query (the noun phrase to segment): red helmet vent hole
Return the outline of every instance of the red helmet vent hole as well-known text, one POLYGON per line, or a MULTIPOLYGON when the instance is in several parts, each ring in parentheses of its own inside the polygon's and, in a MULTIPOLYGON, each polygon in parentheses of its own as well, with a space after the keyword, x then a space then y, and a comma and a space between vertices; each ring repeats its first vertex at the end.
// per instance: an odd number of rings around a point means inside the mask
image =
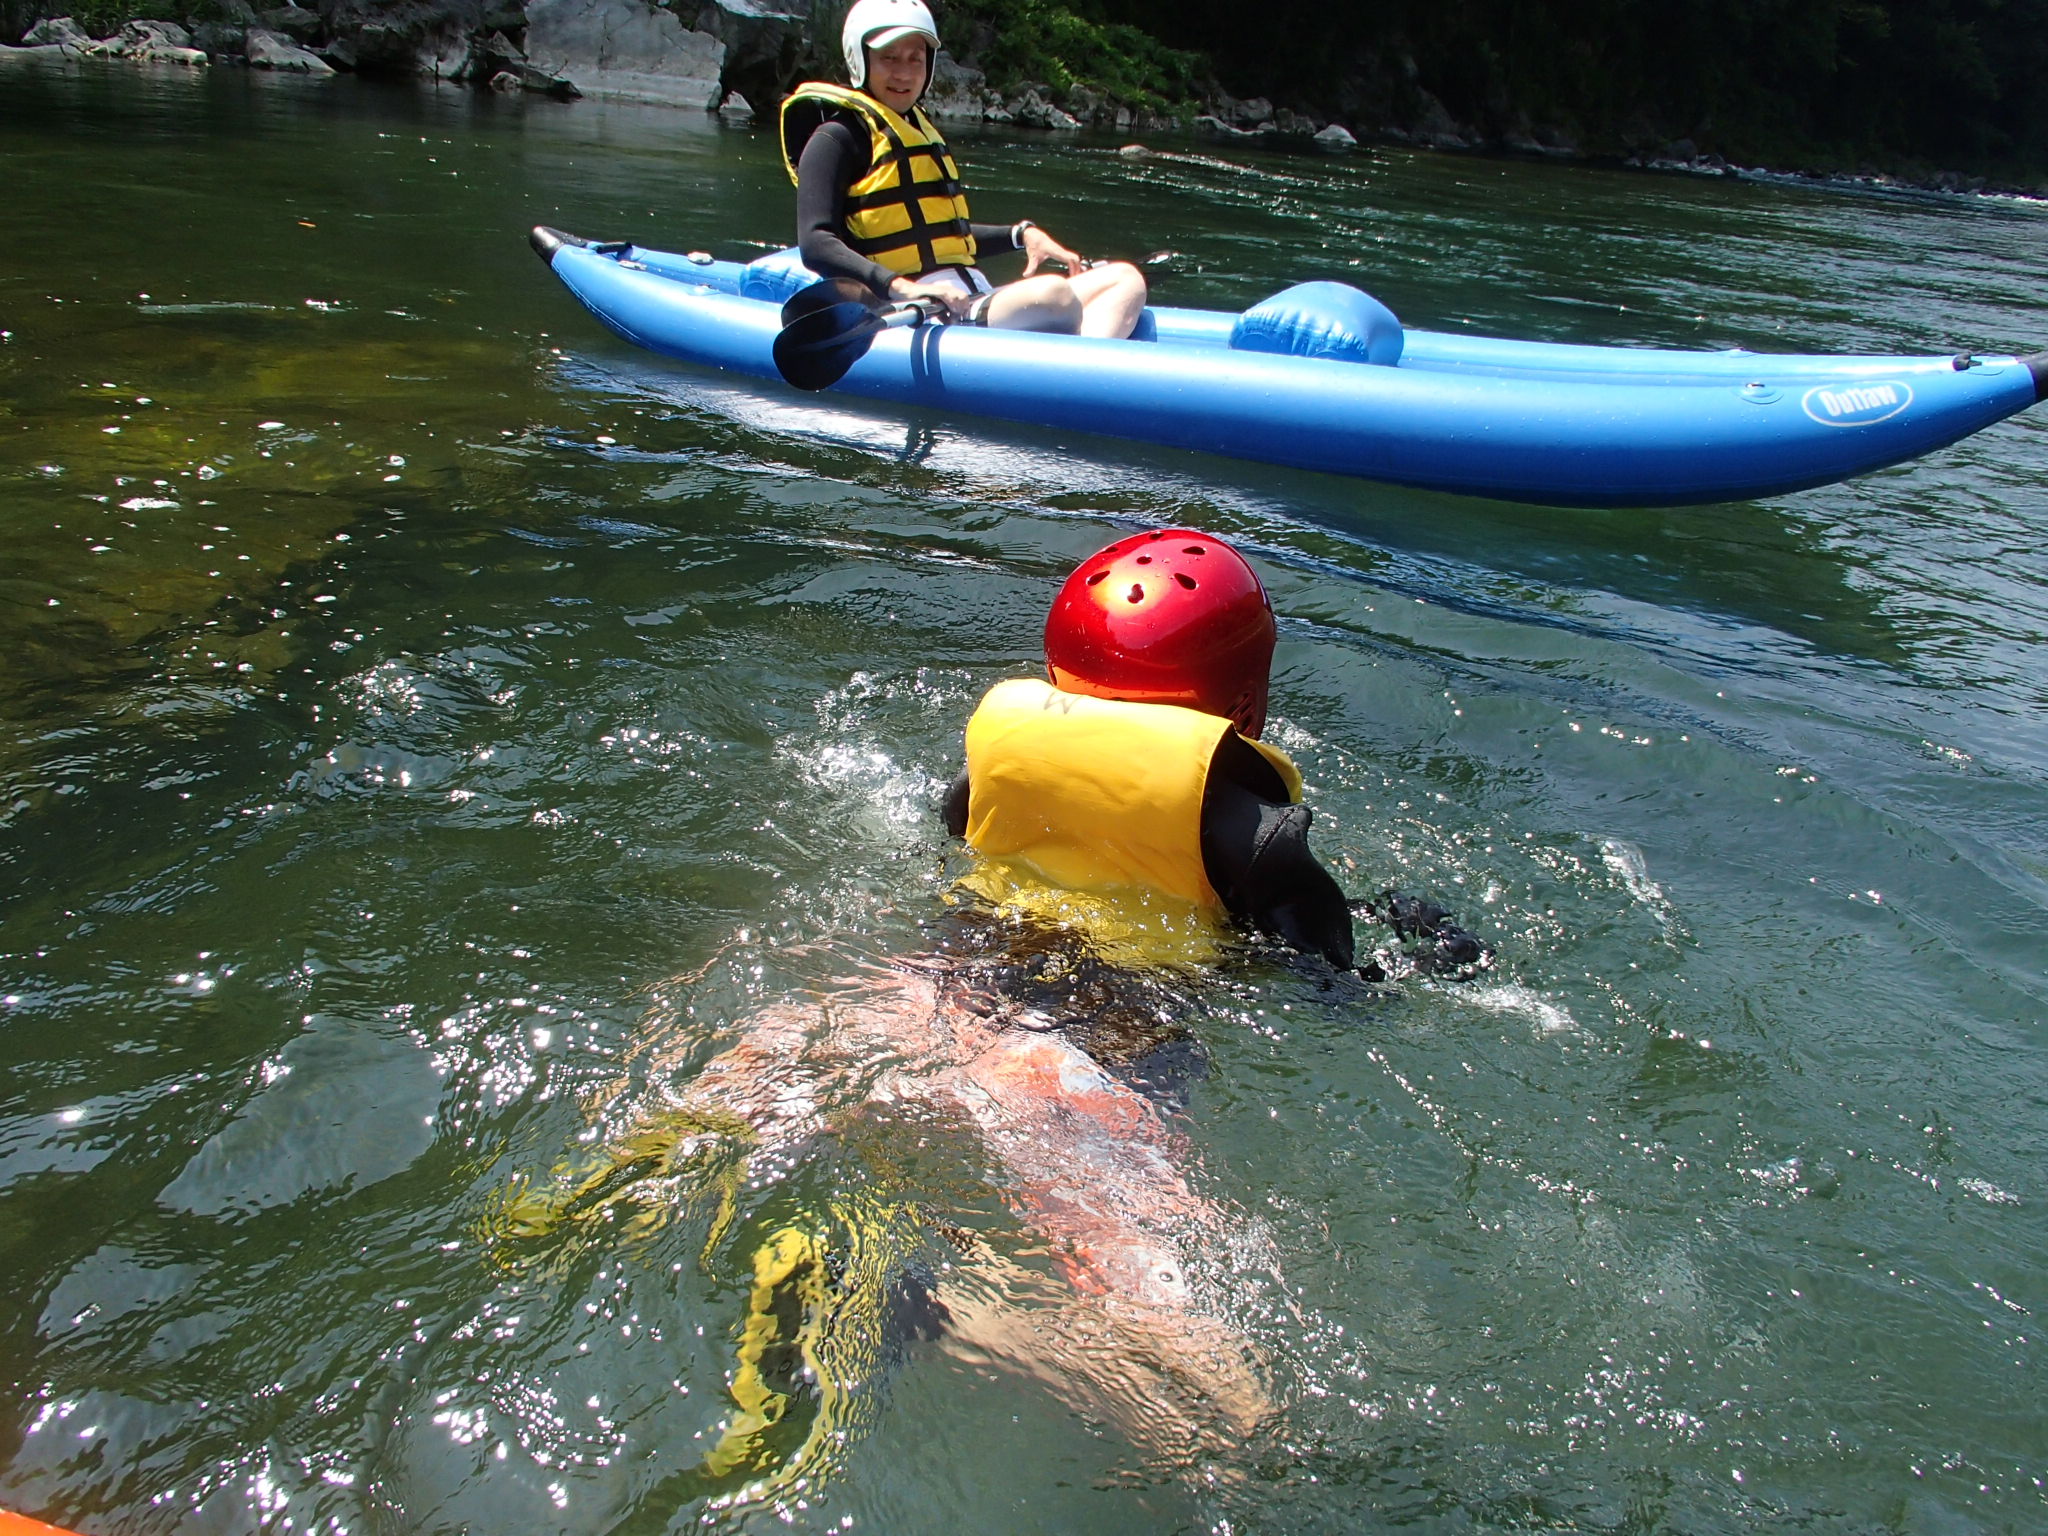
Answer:
POLYGON ((1206 550, 1203 546, 1195 545, 1184 546, 1183 553, 1198 556, 1205 554, 1206 550))
POLYGON ((1134 583, 1127 595, 1127 601, 1134 603, 1142 601, 1144 594, 1144 587, 1140 584, 1134 583))
POLYGON ((1191 591, 1196 589, 1197 583, 1193 577, 1181 572, 1176 572, 1173 579, 1183 588, 1191 591))
POLYGON ((1152 557, 1148 554, 1142 554, 1136 557, 1136 563, 1142 565, 1151 563, 1152 557))
POLYGON ((1086 578, 1086 584, 1092 587, 1104 581, 1110 573, 1106 570, 1096 572, 1086 578))

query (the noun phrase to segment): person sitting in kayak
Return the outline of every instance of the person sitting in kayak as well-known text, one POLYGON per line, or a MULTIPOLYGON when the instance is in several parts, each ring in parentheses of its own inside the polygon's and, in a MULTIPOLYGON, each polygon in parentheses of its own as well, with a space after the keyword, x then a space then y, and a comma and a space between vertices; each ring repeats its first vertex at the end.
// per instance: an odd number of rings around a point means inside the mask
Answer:
POLYGON ((822 277, 853 278, 887 299, 936 298, 954 319, 995 327, 1123 339, 1131 333, 1147 300, 1146 282, 1136 267, 1122 262, 1091 266, 1028 219, 1009 226, 972 223, 956 166, 938 130, 917 104, 929 85, 940 39, 925 0, 856 0, 843 22, 842 41, 851 87, 815 81, 801 85, 781 104, 780 135, 784 165, 797 187, 799 251, 805 264, 822 277), (1022 250, 1027 260, 1021 280, 995 288, 976 262, 986 249, 1022 250), (1066 276, 1040 271, 1048 262, 1065 267, 1066 276))

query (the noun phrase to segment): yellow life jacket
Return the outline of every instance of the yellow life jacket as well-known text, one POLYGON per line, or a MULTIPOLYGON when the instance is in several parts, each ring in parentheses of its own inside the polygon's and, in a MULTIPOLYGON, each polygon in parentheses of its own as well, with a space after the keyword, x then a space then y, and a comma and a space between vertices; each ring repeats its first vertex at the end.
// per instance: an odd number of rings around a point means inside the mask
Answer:
MULTIPOLYGON (((984 698, 966 728, 969 799, 966 839, 980 854, 1023 866, 1044 881, 1072 892, 1153 894, 1219 915, 1223 904, 1206 876, 1201 849, 1201 814, 1209 770, 1217 747, 1234 728, 1228 719, 1177 706, 1121 702, 1067 693, 1033 678, 999 682, 984 698)), ((1292 801, 1301 798, 1300 774, 1286 754, 1263 742, 1247 739, 1278 771, 1292 801)))
POLYGON ((946 267, 973 268, 978 250, 970 229, 969 211, 956 166, 940 134, 920 108, 913 106, 907 119, 864 92, 827 83, 801 83, 780 107, 780 140, 785 167, 794 183, 802 150, 812 133, 840 109, 854 111, 870 132, 871 168, 846 190, 846 240, 851 249, 892 271, 913 277, 946 267))

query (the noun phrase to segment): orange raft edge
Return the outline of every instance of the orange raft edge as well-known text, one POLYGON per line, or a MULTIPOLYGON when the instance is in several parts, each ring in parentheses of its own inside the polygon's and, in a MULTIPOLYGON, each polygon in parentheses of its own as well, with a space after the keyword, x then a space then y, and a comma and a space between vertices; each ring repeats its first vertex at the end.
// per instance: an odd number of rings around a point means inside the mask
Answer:
POLYGON ((76 1533, 27 1517, 0 1510, 0 1536, 78 1536, 76 1533))

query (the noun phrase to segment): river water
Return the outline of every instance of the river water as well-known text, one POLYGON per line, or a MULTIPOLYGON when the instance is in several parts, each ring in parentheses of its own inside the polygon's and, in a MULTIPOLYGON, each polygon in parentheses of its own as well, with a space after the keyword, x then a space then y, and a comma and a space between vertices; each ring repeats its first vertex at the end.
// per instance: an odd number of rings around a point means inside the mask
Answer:
MULTIPOLYGON (((736 257, 783 243, 792 197, 764 132, 659 110, 112 66, 0 74, 8 233, 0 264, 0 1500, 90 1532, 991 1531, 2020 1532, 2048 1527, 2048 1156, 2048 430, 2024 415, 1918 464, 1773 502, 1666 511, 1526 509, 780 391, 668 366, 601 331, 525 250, 530 223, 736 257), (1066 568, 1117 532, 1170 521, 1216 530, 1253 554, 1282 617, 1272 734, 1305 768, 1322 854, 1360 897, 1392 885, 1442 901, 1498 952, 1491 971, 1367 988, 1258 946, 1176 973, 1107 976, 1051 945, 1105 1008, 1162 1017, 1175 1176, 1234 1235, 1194 1257, 1211 1305, 1263 1360, 1276 1411, 1220 1444, 1128 1361, 1063 1343, 1076 1302, 973 1136, 884 1118, 705 1195, 657 1153, 661 1112, 750 1018, 963 933, 935 804, 980 691, 1034 667, 1044 606, 1066 568), (812 1474, 771 1488, 699 1467, 723 1425, 756 1251, 784 1223, 853 1250, 900 1212, 892 1320, 812 1474), (949 1293, 1009 1315, 1008 1349, 966 1343, 937 1316, 949 1293)), ((1878 351, 2025 350, 2048 340, 2043 209, 1381 152, 1336 161, 1219 151, 1127 160, 1107 142, 960 136, 983 216, 1031 216, 1091 254, 1173 253, 1152 269, 1162 302, 1234 308, 1312 274, 1360 282, 1413 324, 1593 342, 1878 351)))

